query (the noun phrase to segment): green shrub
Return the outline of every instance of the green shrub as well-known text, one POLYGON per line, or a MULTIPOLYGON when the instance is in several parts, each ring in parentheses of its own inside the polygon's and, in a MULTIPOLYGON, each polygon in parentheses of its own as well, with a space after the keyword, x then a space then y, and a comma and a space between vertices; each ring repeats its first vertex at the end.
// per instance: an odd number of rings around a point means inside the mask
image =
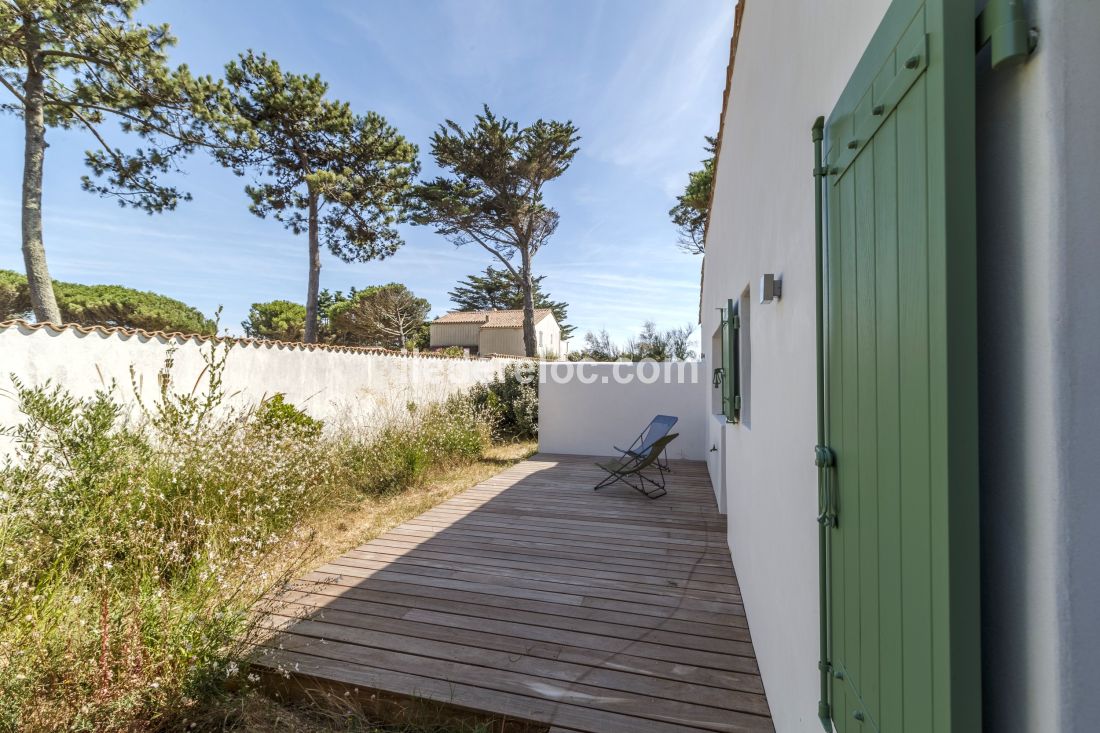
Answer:
POLYGON ((488 383, 476 385, 470 390, 469 395, 474 407, 485 411, 490 415, 494 425, 494 436, 498 438, 525 440, 538 438, 538 384, 533 363, 520 363, 507 366, 500 376, 496 376, 488 383))
POLYGON ((465 350, 459 346, 449 346, 438 351, 443 356, 451 358, 463 358, 467 355, 465 350))
POLYGON ((285 394, 278 393, 264 401, 257 411, 255 418, 257 425, 265 430, 272 431, 288 430, 294 432, 299 432, 306 436, 316 437, 321 433, 324 423, 311 417, 306 413, 285 400, 285 394))

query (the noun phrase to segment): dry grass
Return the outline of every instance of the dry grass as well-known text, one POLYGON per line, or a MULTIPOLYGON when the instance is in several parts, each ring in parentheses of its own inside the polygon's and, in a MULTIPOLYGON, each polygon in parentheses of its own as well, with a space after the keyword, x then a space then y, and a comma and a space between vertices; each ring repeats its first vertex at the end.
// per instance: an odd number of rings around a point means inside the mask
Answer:
MULTIPOLYGON (((354 698, 316 690, 279 700, 252 688, 235 690, 220 698, 208 699, 164 727, 168 730, 195 731, 270 731, 278 733, 327 733, 335 731, 349 731, 357 733, 496 733, 500 731, 531 730, 528 725, 463 718, 445 706, 427 701, 392 701, 385 706, 381 715, 365 710, 354 698), (387 720, 415 718, 419 723, 390 725, 378 722, 380 718, 387 720)), ((395 494, 365 497, 353 507, 336 507, 330 513, 320 515, 311 523, 317 532, 311 543, 313 563, 321 564, 381 535, 532 455, 537 449, 537 442, 525 441, 492 446, 477 460, 461 465, 430 469, 416 486, 395 494)))
POLYGON ((367 497, 352 507, 340 507, 327 515, 323 515, 313 522, 317 532, 314 542, 315 555, 321 563, 335 558, 352 548, 370 541, 469 488, 490 478, 504 469, 532 455, 537 450, 537 442, 524 441, 491 446, 482 457, 468 464, 430 470, 418 485, 398 493, 367 497))

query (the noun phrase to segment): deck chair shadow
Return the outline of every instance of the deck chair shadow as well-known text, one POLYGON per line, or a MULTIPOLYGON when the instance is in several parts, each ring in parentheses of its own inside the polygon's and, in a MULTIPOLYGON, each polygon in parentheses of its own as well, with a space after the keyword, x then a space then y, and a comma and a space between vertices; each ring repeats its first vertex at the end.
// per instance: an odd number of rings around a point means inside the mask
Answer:
MULTIPOLYGON (((658 440, 664 437, 678 421, 678 416, 656 415, 630 446, 627 450, 614 445, 615 450, 621 453, 620 460, 629 456, 638 457, 647 454, 651 446, 658 440)), ((661 462, 661 455, 657 458, 662 471, 671 472, 667 459, 667 455, 663 455, 665 461, 661 462)))
POLYGON ((658 457, 679 434, 673 433, 662 437, 651 444, 645 454, 625 454, 620 458, 596 463, 598 467, 607 472, 608 476, 595 486, 594 491, 622 481, 652 500, 667 494, 665 477, 666 469, 662 467, 658 457), (652 466, 655 467, 659 478, 655 480, 650 476, 645 475, 644 471, 652 466))

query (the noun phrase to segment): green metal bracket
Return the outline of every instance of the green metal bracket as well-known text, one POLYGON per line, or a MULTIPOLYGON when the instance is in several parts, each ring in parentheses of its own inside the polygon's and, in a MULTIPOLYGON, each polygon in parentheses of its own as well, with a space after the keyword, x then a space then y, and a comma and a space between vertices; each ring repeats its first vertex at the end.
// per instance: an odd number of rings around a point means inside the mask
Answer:
POLYGON ((976 45, 979 50, 987 44, 991 44, 991 62, 993 70, 1024 62, 1037 45, 1037 35, 1032 33, 1028 27, 1027 16, 1024 0, 991 0, 978 17, 976 23, 976 45))

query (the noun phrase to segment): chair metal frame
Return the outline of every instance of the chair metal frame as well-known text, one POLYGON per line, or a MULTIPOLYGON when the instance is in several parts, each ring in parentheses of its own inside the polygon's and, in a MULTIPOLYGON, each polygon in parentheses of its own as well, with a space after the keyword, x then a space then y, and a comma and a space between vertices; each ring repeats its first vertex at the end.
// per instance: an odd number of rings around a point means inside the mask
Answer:
POLYGON ((650 499, 656 499, 667 494, 665 475, 668 469, 661 465, 660 456, 666 449, 668 444, 678 437, 678 433, 663 436, 651 444, 646 454, 626 454, 621 458, 595 464, 609 475, 595 486, 595 491, 621 481, 650 499), (658 470, 659 481, 645 475, 642 471, 654 464, 658 470), (633 482, 630 477, 636 477, 637 483, 633 482), (647 484, 653 487, 647 489, 647 484))

